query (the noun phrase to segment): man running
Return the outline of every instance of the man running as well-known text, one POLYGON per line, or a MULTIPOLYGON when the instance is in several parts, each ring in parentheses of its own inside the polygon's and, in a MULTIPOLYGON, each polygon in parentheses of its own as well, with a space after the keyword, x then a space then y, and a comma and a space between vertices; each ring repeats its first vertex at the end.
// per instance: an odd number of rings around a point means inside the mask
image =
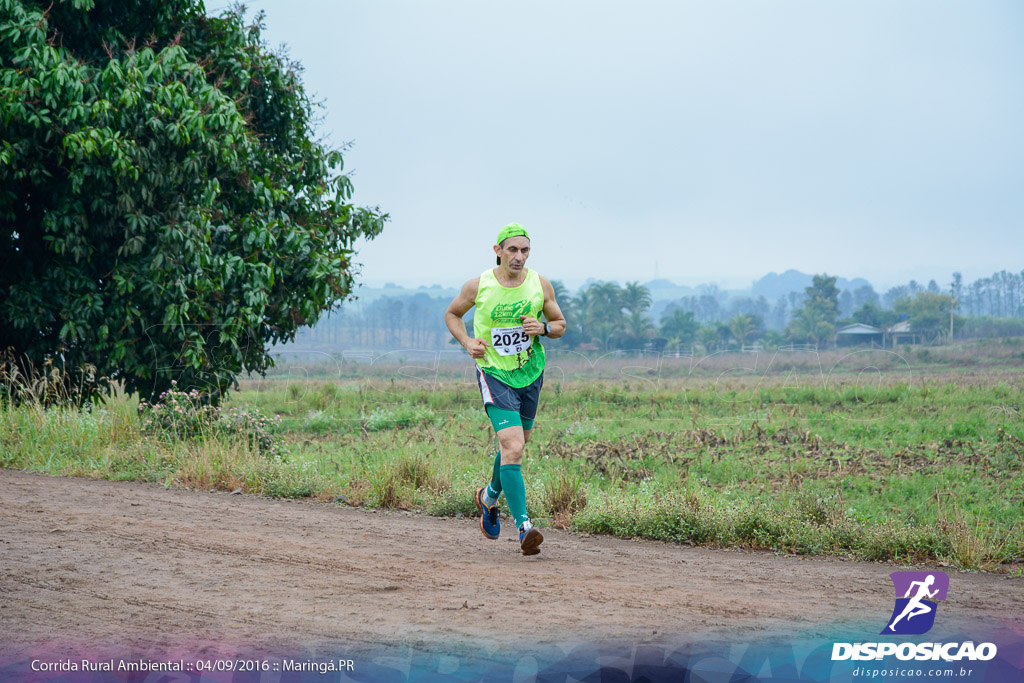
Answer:
POLYGON ((500 449, 495 457, 490 484, 476 492, 475 501, 481 514, 480 527, 486 538, 497 539, 501 531, 497 503, 502 491, 518 529, 523 555, 539 554, 543 536, 531 523, 527 513, 525 489, 521 468, 524 445, 530 438, 537 410, 546 355, 538 337, 559 338, 565 333, 566 323, 558 305, 550 282, 524 266, 530 252, 530 237, 519 223, 511 223, 500 230, 494 249, 498 265, 466 283, 447 309, 445 322, 452 335, 477 362, 477 378, 485 410, 498 436, 500 449), (462 317, 475 305, 473 338, 468 335, 462 317), (539 321, 542 312, 546 322, 539 321))
POLYGON ((900 615, 896 617, 888 627, 888 630, 895 632, 894 627, 900 620, 906 617, 908 621, 915 616, 925 614, 932 611, 932 607, 921 602, 925 598, 933 598, 939 591, 938 587, 933 591, 929 591, 929 587, 933 585, 935 581, 935 575, 929 574, 924 581, 917 581, 911 582, 906 593, 903 598, 911 598, 908 602, 900 615), (911 594, 914 590, 917 585, 917 592, 912 598, 911 594))

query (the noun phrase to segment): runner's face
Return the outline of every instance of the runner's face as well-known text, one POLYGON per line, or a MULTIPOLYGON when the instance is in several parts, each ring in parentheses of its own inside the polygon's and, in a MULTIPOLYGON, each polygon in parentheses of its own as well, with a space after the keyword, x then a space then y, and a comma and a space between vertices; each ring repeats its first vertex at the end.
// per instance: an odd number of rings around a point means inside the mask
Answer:
POLYGON ((496 246, 496 252, 501 258, 502 267, 506 268, 513 273, 521 273, 530 252, 530 242, 528 238, 521 236, 507 238, 500 247, 496 246))

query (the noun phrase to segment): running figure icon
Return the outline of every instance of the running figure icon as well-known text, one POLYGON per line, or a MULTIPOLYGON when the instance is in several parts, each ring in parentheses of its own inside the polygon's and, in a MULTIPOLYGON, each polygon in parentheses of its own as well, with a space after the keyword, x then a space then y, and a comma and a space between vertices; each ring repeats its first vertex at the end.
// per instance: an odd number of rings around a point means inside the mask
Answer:
POLYGON ((949 576, 942 571, 914 571, 894 572, 890 574, 893 585, 895 601, 887 624, 880 634, 920 635, 928 632, 934 624, 938 610, 938 603, 946 600, 949 588, 949 576))
POLYGON ((912 581, 903 598, 910 598, 902 612, 889 624, 888 629, 895 632, 895 625, 906 616, 907 622, 914 617, 932 612, 934 608, 922 602, 923 598, 934 598, 939 592, 938 588, 932 591, 928 590, 935 582, 934 574, 930 574, 922 581, 912 581), (911 598, 911 593, 915 590, 917 586, 917 593, 911 598))

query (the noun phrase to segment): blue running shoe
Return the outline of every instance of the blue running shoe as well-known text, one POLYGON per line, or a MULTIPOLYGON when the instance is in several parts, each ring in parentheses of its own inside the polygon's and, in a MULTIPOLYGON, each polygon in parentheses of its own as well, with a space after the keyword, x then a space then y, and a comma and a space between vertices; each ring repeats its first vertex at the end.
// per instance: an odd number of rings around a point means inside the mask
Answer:
POLYGON ((520 541, 523 555, 534 555, 540 553, 540 546, 543 541, 543 536, 535 527, 520 533, 520 541))
POLYGON ((480 522, 480 527, 483 534, 488 538, 493 540, 498 538, 500 533, 500 526, 499 513, 497 505, 488 507, 484 504, 483 499, 484 487, 476 491, 475 502, 481 515, 480 522))

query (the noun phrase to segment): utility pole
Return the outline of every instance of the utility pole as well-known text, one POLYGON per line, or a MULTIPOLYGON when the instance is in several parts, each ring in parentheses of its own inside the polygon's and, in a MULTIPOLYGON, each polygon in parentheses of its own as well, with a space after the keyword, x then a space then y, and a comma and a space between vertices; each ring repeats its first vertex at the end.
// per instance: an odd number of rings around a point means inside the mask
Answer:
POLYGON ((962 276, 960 272, 954 272, 953 275, 951 284, 950 305, 950 331, 949 335, 950 343, 952 343, 954 331, 954 310, 957 302, 956 297, 960 291, 962 286, 962 276))
POLYGON ((950 310, 950 320, 949 343, 952 344, 953 342, 953 335, 954 309, 955 283, 951 283, 950 310))

